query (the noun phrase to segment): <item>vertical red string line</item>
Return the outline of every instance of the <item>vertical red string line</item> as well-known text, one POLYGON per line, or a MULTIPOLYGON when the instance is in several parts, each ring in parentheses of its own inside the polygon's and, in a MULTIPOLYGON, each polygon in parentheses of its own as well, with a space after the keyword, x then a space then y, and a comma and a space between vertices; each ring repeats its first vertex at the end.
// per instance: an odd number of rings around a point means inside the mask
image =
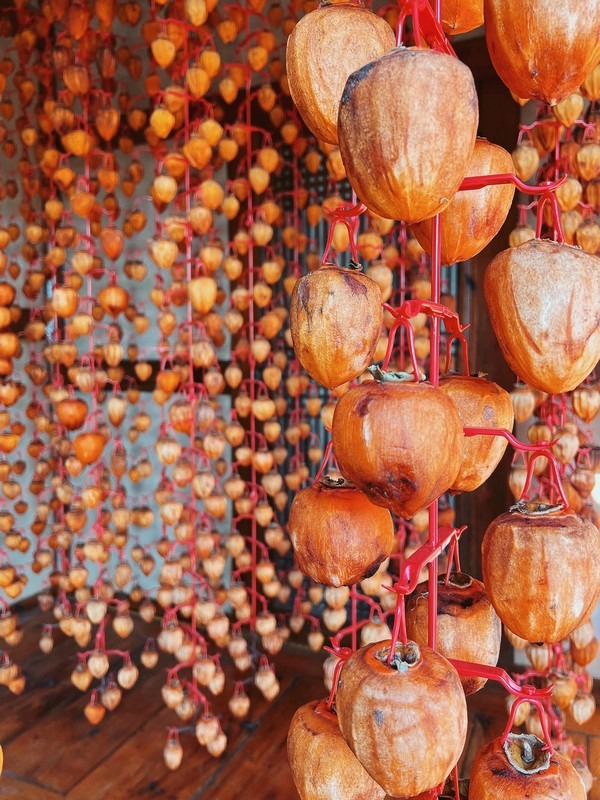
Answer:
MULTIPOLYGON (((246 79, 245 115, 246 131, 246 175, 249 176, 252 165, 252 112, 251 105, 252 77, 251 70, 247 67, 246 79)), ((254 512, 251 521, 251 561, 253 568, 251 572, 251 598, 252 620, 256 620, 257 612, 257 594, 258 590, 256 573, 257 553, 257 524, 254 512)), ((248 291, 253 297, 254 281, 254 244, 251 240, 248 252, 248 291)), ((251 353, 249 360, 250 377, 249 384, 251 402, 255 400, 256 385, 255 360, 251 353)), ((249 303, 248 336, 251 348, 255 335, 255 324, 254 304, 253 300, 249 303)), ((248 188, 247 211, 246 217, 250 227, 254 219, 253 198, 253 190, 250 184, 248 188)), ((256 447, 256 421, 253 411, 250 415, 250 435, 252 448, 256 447)), ((258 480, 258 476, 252 459, 251 466, 251 484, 256 487, 258 480)), ((250 13, 246 17, 246 24, 247 34, 250 35, 250 13)))
MULTIPOLYGON (((95 349, 94 325, 91 325, 88 337, 88 344, 90 356, 90 363, 92 371, 95 375, 96 368, 95 349)), ((89 131, 89 98, 85 96, 81 99, 82 107, 83 126, 85 131, 89 131)), ((92 313, 94 292, 91 272, 88 272, 86 278, 86 288, 89 306, 89 312, 92 313)), ((90 154, 83 155, 85 187, 86 191, 90 192, 90 154)), ((86 214, 85 221, 85 232, 86 240, 94 256, 92 243, 93 241, 90 216, 86 214)), ((95 427, 97 430, 97 388, 95 385, 91 393, 93 402, 92 411, 95 427)))
MULTIPOLYGON (((301 184, 300 179, 299 157, 294 149, 293 156, 293 218, 294 224, 299 230, 301 227, 301 217, 298 199, 301 184)), ((294 400, 294 409, 295 417, 299 426, 302 420, 302 406, 299 392, 296 394, 294 400)), ((296 269, 300 259, 299 237, 295 237, 293 252, 293 262, 296 269)), ((295 444, 295 455, 300 465, 302 461, 302 448, 300 437, 295 444)))
MULTIPOLYGON (((197 454, 195 445, 196 409, 197 396, 195 391, 193 353, 193 311, 190 293, 188 292, 186 308, 186 319, 188 338, 189 395, 193 406, 189 435, 190 439, 190 452, 195 471, 197 454)), ((193 277, 192 262, 192 234, 189 223, 191 208, 191 168, 187 157, 185 163, 185 204, 187 225, 186 226, 186 277, 188 286, 193 277)), ((196 598, 198 590, 196 549, 194 540, 188 547, 189 555, 193 597, 196 598)), ((190 97, 186 90, 184 108, 184 143, 188 143, 190 139, 190 97)), ((190 496, 193 530, 196 531, 197 513, 196 494, 191 486, 190 496)), ((184 65, 188 65, 190 56, 189 51, 189 29, 186 25, 184 43, 184 65)), ((194 612, 191 617, 191 624, 194 634, 197 629, 197 618, 194 612)), ((192 679, 194 690, 197 691, 197 680, 192 670, 192 679)))
MULTIPOLYGON (((436 215, 432 220, 432 248, 431 271, 432 299, 433 303, 440 303, 441 289, 441 223, 440 216, 436 215)), ((429 588, 428 611, 428 642, 430 647, 435 649, 437 642, 437 614, 438 592, 438 563, 437 559, 430 563, 428 580, 429 588)), ((429 378, 432 385, 436 388, 439 384, 440 334, 440 317, 432 316, 431 322, 430 374, 429 378)), ((429 508, 429 542, 434 545, 438 543, 438 501, 436 500, 429 508)), ((436 14, 439 10, 440 1, 436 1, 436 14)))
POLYGON ((351 642, 352 650, 355 651, 358 649, 358 600, 356 588, 356 583, 351 588, 351 642))
MULTIPOLYGON (((406 362, 405 356, 406 332, 404 326, 401 326, 400 330, 399 353, 399 362, 398 367, 400 371, 404 371, 406 362)), ((400 265, 400 292, 399 305, 401 306, 406 299, 406 269, 404 257, 402 258, 400 265)), ((402 257, 404 254, 401 250, 402 257)), ((405 238, 402 239, 406 242, 405 238)))

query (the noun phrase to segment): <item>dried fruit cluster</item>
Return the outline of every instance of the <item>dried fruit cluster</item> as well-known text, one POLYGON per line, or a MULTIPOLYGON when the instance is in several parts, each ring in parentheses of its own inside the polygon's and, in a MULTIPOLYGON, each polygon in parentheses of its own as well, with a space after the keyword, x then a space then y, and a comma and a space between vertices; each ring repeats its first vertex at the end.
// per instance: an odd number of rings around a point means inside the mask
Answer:
MULTIPOLYGON (((41 580, 40 606, 55 618, 42 629, 40 648, 49 653, 59 635, 71 636, 82 650, 71 681, 91 696, 84 713, 93 725, 116 707, 140 674, 126 647, 139 613, 142 629, 160 615, 160 634, 147 642, 140 659, 145 668, 156 666, 161 650, 176 659, 163 688, 164 701, 184 723, 195 720, 197 739, 215 756, 225 748, 227 723, 218 699, 229 680, 218 660, 224 651, 241 678, 229 692, 229 714, 238 719, 248 714, 252 691, 272 700, 280 690, 273 668, 261 654, 276 655, 291 630, 299 632, 324 593, 292 568, 284 525, 289 496, 304 483, 322 455, 320 412, 328 398, 314 389, 291 353, 286 306, 301 263, 317 267, 307 232, 319 237, 341 200, 343 172, 338 152, 317 144, 292 111, 279 43, 293 30, 300 3, 284 12, 278 4, 251 3, 246 13, 201 2, 137 3, 48 1, 36 9, 17 4, 0 20, 0 35, 8 47, 0 65, 0 144, 7 167, 0 179, 0 373, 2 484, 0 586, 2 590, 0 682, 17 694, 26 682, 11 653, 23 635, 11 603, 41 580), (327 192, 308 188, 329 173, 327 192), (233 42, 241 48, 233 58, 226 47, 233 42)), ((359 239, 360 256, 391 294, 403 245, 394 245, 393 222, 373 216, 359 239)), ((175 728, 169 735, 164 758, 174 768, 182 759, 175 728)), ((335 225, 332 245, 341 254, 350 242, 344 225, 335 225)), ((323 641, 319 621, 312 616, 311 646, 318 651, 323 641)))
MULTIPOLYGON (((538 104, 533 124, 522 126, 519 144, 512 154, 517 175, 524 180, 562 177, 565 182, 555 191, 560 223, 566 243, 578 247, 578 258, 597 256, 591 263, 595 265, 600 248, 600 228, 596 220, 600 207, 596 196, 600 174, 600 154, 597 111, 599 67, 595 67, 578 89, 549 109, 544 103, 538 104)), ((550 444, 558 464, 558 479, 572 511, 598 528, 599 516, 593 496, 598 468, 597 445, 593 427, 600 410, 600 392, 593 371, 590 376, 578 374, 573 386, 550 381, 550 387, 534 379, 531 385, 517 384, 511 394, 517 424, 533 445, 550 444)), ((598 641, 591 621, 587 618, 573 631, 540 632, 524 638, 507 629, 507 634, 515 647, 524 651, 532 666, 526 672, 553 686, 553 703, 550 716, 554 734, 562 752, 570 756, 579 769, 588 790, 591 785, 591 776, 582 755, 564 729, 569 721, 584 724, 594 714, 595 706, 588 669, 598 655, 598 641), (559 642, 565 632, 570 635, 559 642)), ((517 499, 521 496, 529 466, 534 476, 534 488, 530 495, 548 503, 556 501, 556 481, 551 478, 548 459, 532 454, 516 454, 510 472, 510 490, 517 499)), ((511 233, 511 244, 517 248, 535 237, 535 231, 528 224, 528 209, 522 204, 520 225, 511 233)), ((529 733, 541 734, 537 711, 524 705, 519 711, 518 723, 524 723, 529 733)), ((550 234, 555 230, 557 221, 546 206, 543 221, 550 234)), ((563 546, 560 557, 562 565, 571 550, 579 567, 581 554, 573 548, 563 546)), ((590 319, 590 310, 580 303, 576 305, 575 319, 590 319)), ((551 282, 565 292, 562 272, 551 282)), ((543 295, 548 296, 550 282, 547 270, 543 295)), ((596 281, 590 292, 590 299, 597 298, 596 281)), ((518 372, 528 382, 529 375, 518 372)))
MULTIPOLYGON (((196 0, 171 0, 154 4, 44 0, 37 9, 18 3, 0 19, 0 37, 8 46, 0 64, 0 144, 7 168, 0 177, 0 481, 5 502, 0 510, 0 587, 8 600, 0 613, 0 682, 18 694, 26 682, 11 653, 23 634, 11 605, 39 575, 41 607, 55 618, 43 629, 39 646, 48 653, 59 635, 71 636, 82 650, 71 681, 91 695, 84 714, 96 725, 138 681, 138 669, 125 648, 138 613, 145 626, 160 616, 160 633, 145 644, 140 663, 151 669, 162 651, 175 659, 161 692, 165 702, 214 757, 224 751, 232 719, 248 715, 253 692, 273 700, 280 688, 269 658, 310 621, 309 646, 318 651, 324 642, 321 623, 333 634, 355 617, 359 594, 346 585, 360 580, 361 601, 373 610, 360 627, 363 645, 389 638, 396 595, 385 590, 427 536, 427 505, 447 491, 471 491, 490 475, 506 447, 498 437, 461 437, 463 425, 510 428, 506 394, 486 379, 451 377, 432 387, 400 383, 348 385, 373 361, 415 373, 437 364, 440 325, 427 302, 443 303, 448 354, 452 334, 461 335, 449 286, 428 263, 435 235, 430 216, 442 208, 442 257, 449 265, 476 254, 498 233, 513 197, 509 185, 455 192, 465 176, 511 171, 507 152, 475 136, 477 111, 472 79, 466 68, 445 52, 394 49, 395 10, 387 8, 380 17, 350 3, 315 10, 312 0, 289 6, 251 0, 245 9, 196 0), (323 454, 324 429, 333 430, 335 456, 357 488, 311 487, 298 493, 289 524, 300 569, 294 566, 286 526, 289 501, 315 472, 323 454), (420 427, 436 418, 448 449, 433 473, 420 427), (410 422, 371 465, 366 432, 373 420, 379 438, 393 434, 397 417, 410 422), (430 136, 451 111, 460 119, 460 160, 451 155, 458 142, 430 136), (376 95, 391 79, 411 84, 391 109, 380 109, 376 95), (372 145, 397 146, 395 131, 409 132, 393 164, 372 156, 372 145), (330 522, 331 538, 298 508, 312 497, 323 503, 317 520, 330 522), (334 257, 345 263, 347 251, 366 266, 364 274, 320 265, 334 257), (440 69, 452 91, 420 91, 440 69), (369 208, 356 220, 347 176, 369 208), (330 60, 307 81, 307 61, 324 55, 330 60), (367 538, 356 524, 359 512, 377 521, 367 538), (401 318, 395 313, 407 299, 421 304, 401 318), (414 99, 427 95, 433 106, 423 115, 414 99), (425 175, 414 171, 425 155, 434 158, 425 175), (387 189, 371 178, 389 167, 387 189), (394 528, 390 512, 411 516, 394 528), (292 34, 286 68, 281 44, 292 34), (296 99, 308 129, 291 105, 296 99), (378 69, 362 72, 375 57, 378 69), (398 122, 414 114, 409 128, 398 122)), ((595 139, 588 133, 572 157, 588 203, 595 205, 595 139)), ((469 30, 482 22, 482 4, 446 1, 445 30, 469 30)), ((483 593, 476 606, 490 639, 485 655, 468 649, 459 658, 496 662, 498 621, 483 593)), ((422 645, 427 668, 449 669, 424 646, 426 621, 415 612, 410 635, 422 645)), ((173 727, 163 754, 170 769, 179 766, 184 750, 173 727)), ((446 674, 458 716, 465 702, 451 669, 446 674)), ((447 771, 460 744, 454 737, 437 761, 447 771)), ((413 676, 420 659, 401 653, 395 666, 413 676)), ((392 790, 420 791, 433 777, 419 774, 409 788, 389 782, 392 790)), ((453 508, 440 508, 439 524, 453 524, 453 508)), ((589 361, 588 352, 569 367, 578 375, 589 361)), ((378 796, 365 772, 355 784, 378 796)), ((595 91, 595 72, 583 84, 588 97, 595 91)), ((466 597, 460 579, 447 591, 466 597)))
MULTIPOLYGON (((22 631, 12 602, 41 587, 39 602, 49 621, 40 634, 40 648, 48 654, 61 636, 72 637, 81 651, 70 680, 90 697, 84 713, 93 725, 115 709, 140 676, 129 650, 130 636, 141 630, 151 634, 139 658, 145 669, 157 666, 161 651, 176 662, 166 676, 162 698, 184 724, 195 721, 198 741, 215 756, 222 752, 233 719, 247 716, 253 695, 273 699, 279 690, 274 670, 260 654, 276 655, 290 631, 300 633, 309 621, 309 646, 318 651, 324 642, 321 623, 335 633, 347 620, 349 599, 306 579, 292 563, 285 523, 287 502, 321 461, 323 424, 330 425, 334 399, 312 382, 293 355, 287 320, 290 294, 300 271, 320 266, 319 248, 331 224, 332 251, 343 259, 354 239, 337 212, 347 204, 348 188, 338 148, 315 140, 292 109, 280 44, 312 2, 283 9, 276 3, 217 9, 199 2, 93 4, 52 0, 35 9, 18 4, 0 19, 0 35, 7 51, 0 64, 0 145, 6 168, 0 178, 0 440, 3 505, 0 511, 1 683, 16 693, 24 691, 25 675, 17 664, 22 631), (241 47, 233 58, 227 45, 241 47)), ((356 241, 357 252, 384 299, 431 296, 425 252, 404 226, 374 214, 364 215, 356 241)), ((430 332, 425 314, 412 319, 418 364, 428 358, 430 332)), ((182 761, 182 747, 175 727, 168 736, 164 759, 172 769, 182 761)), ((377 360, 384 357, 393 320, 387 313, 377 333, 377 360)), ((391 606, 381 587, 383 568, 363 588, 391 606)), ((407 528, 407 548, 422 536, 413 525, 407 528)), ((407 356, 406 342, 393 351, 399 364, 407 356)), ((385 626, 373 617, 374 633, 385 626)))
MULTIPOLYGON (((447 490, 462 491, 480 487, 498 463, 506 445, 491 453, 488 442, 498 428, 512 428, 513 416, 507 393, 482 379, 439 382, 439 316, 457 339, 463 334, 459 320, 440 304, 440 266, 476 255, 495 236, 504 221, 514 193, 493 185, 514 184, 525 189, 513 175, 506 154, 476 140, 477 100, 470 72, 455 58, 429 8, 401 2, 400 37, 406 13, 412 13, 415 48, 390 48, 380 37, 377 22, 361 5, 331 4, 303 18, 289 40, 288 59, 291 94, 308 126, 320 137, 338 145, 346 173, 359 202, 344 218, 370 211, 411 223, 423 248, 432 250, 432 302, 383 306, 394 321, 382 369, 368 366, 377 358, 380 295, 367 277, 326 264, 295 284, 290 311, 291 335, 297 356, 310 375, 340 396, 331 422, 332 446, 340 474, 295 495, 289 529, 301 570, 341 591, 341 584, 370 580, 379 563, 390 556, 389 513, 407 519, 429 508, 429 542, 401 567, 392 638, 345 651, 340 645, 344 630, 334 640, 334 654, 326 665, 327 704, 310 704, 297 711, 288 735, 290 765, 302 798, 380 796, 435 798, 457 763, 466 735, 465 692, 478 690, 486 677, 503 677, 485 664, 497 664, 501 623, 527 640, 557 642, 587 622, 599 598, 600 534, 596 525, 573 512, 561 486, 560 469, 548 442, 540 450, 550 464, 554 492, 561 492, 561 503, 522 501, 492 522, 486 533, 482 553, 485 587, 458 573, 449 573, 438 589, 436 557, 439 553, 438 500, 447 490), (396 331, 422 310, 433 317, 429 382, 422 383, 416 359, 409 374, 387 372, 396 331), (429 562, 429 580, 404 608, 415 576, 429 562), (349 31, 353 47, 330 58, 336 41, 349 31), (463 437, 486 441, 487 450, 462 448, 463 437), (370 501, 377 509, 367 530, 363 520, 370 501), (470 614, 474 593, 479 595, 480 614, 470 614), (449 616, 437 639, 435 618, 449 616), (320 754, 324 747, 337 756, 326 764, 320 754), (477 143, 485 159, 473 160, 477 143), (491 190, 488 201, 473 193, 491 190)), ((592 371, 600 356, 598 257, 566 245, 556 224, 556 240, 532 240, 499 254, 485 270, 485 293, 492 326, 508 364, 537 390, 555 394, 575 389, 592 371)), ((588 76, 598 60, 597 6, 579 31, 576 4, 566 3, 563 12, 572 32, 558 43, 556 27, 535 0, 528 4, 526 64, 520 62, 519 15, 508 0, 488 0, 481 4, 489 48, 500 77, 519 95, 557 103, 588 76)), ((540 713, 540 737, 509 734, 512 715, 504 736, 477 755, 470 798, 564 795, 584 797, 585 763, 573 766, 574 754, 557 726, 547 728, 544 691, 531 694, 540 713), (551 733, 568 758, 553 752, 551 733)), ((557 210, 551 187, 537 189, 540 224, 544 205, 557 210)), ((519 688, 517 713, 526 696, 519 688)))

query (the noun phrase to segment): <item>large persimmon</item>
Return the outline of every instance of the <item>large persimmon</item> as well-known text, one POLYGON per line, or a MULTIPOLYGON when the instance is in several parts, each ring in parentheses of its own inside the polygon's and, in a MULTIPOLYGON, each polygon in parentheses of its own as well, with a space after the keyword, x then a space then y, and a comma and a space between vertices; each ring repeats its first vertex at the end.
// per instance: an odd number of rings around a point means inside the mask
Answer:
POLYGON ((337 121, 339 105, 346 80, 351 73, 395 47, 395 36, 388 23, 358 2, 331 3, 323 2, 319 7, 302 18, 295 26, 287 42, 286 58, 287 74, 291 96, 306 125, 319 140, 332 144, 338 144, 337 121))
POLYGON ((484 0, 485 34, 491 61, 500 78, 517 97, 540 100, 553 105, 579 89, 580 85, 600 60, 600 4, 595 0, 561 0, 560 4, 553 0, 484 0))
MULTIPOLYGON (((513 405, 509 393, 493 382, 487 380, 483 377, 452 375, 446 375, 440 379, 440 389, 452 399, 456 406, 464 427, 498 428, 511 431, 514 423, 513 405)), ((459 473, 449 490, 453 492, 473 491, 485 482, 496 468, 504 453, 509 442, 501 436, 479 435, 470 437, 464 436, 459 473)))
POLYGON ((294 498, 290 512, 288 527, 289 533, 300 570, 314 581, 332 586, 351 585, 373 575, 381 564, 391 553, 394 541, 394 526, 390 512, 372 503, 365 494, 348 482, 327 479, 299 491, 294 498))
MULTIPOLYGON (((445 657, 475 663, 496 666, 499 655, 502 630, 500 620, 491 604, 483 583, 462 573, 453 573, 449 576, 443 575, 438 580, 437 651, 445 657)), ((408 637, 424 646, 428 640, 429 598, 429 585, 425 582, 418 585, 415 591, 408 600, 406 608, 406 620, 408 637)), ((487 679, 476 677, 460 677, 466 695, 476 692, 485 685, 487 679)))
POLYGON ((459 677, 453 666, 442 656, 426 646, 420 646, 410 641, 405 645, 398 642, 388 665, 391 641, 384 641, 362 647, 351 655, 344 664, 337 687, 336 704, 340 729, 353 752, 374 780, 392 797, 413 797, 442 783, 456 764, 464 746, 467 729, 467 712, 465 698, 459 677))
POLYGON ((347 176, 358 197, 370 210, 383 217, 415 223, 431 217, 447 208, 467 172, 475 143, 478 121, 478 101, 472 74, 468 67, 449 55, 431 50, 399 47, 354 72, 348 79, 341 100, 338 121, 339 146, 347 176))
POLYGON ((372 502, 407 518, 431 504, 452 486, 460 470, 463 439, 462 424, 456 406, 445 393, 429 384, 398 381, 366 381, 348 390, 339 400, 334 413, 332 429, 333 448, 341 472, 369 497, 372 502))
POLYGON ((380 335, 383 318, 380 289, 376 282, 356 269, 346 269, 327 264, 295 282, 290 303, 290 330, 295 352, 300 362, 309 375, 329 389, 335 388, 359 376, 371 363, 380 335))
POLYGON ((498 616, 511 632, 528 641, 553 643, 561 641, 590 616, 600 596, 600 532, 593 523, 559 507, 548 507, 541 504, 520 502, 509 512, 502 514, 489 525, 482 542, 482 568, 485 586, 498 616))
POLYGON ((484 292, 492 325, 505 359, 518 377, 535 389, 558 395, 573 390, 588 376, 600 358, 600 258, 568 245, 546 240, 533 239, 498 254, 487 268, 484 280, 484 292))
POLYGON ((288 733, 287 744, 288 759, 295 786, 302 800, 384 800, 385 792, 370 776, 349 748, 340 731, 335 711, 327 709, 327 703, 323 700, 308 703, 300 707, 293 716, 288 733))
MULTIPOLYGON (((482 251, 496 235, 504 223, 512 204, 515 188, 513 184, 507 183, 498 185, 491 185, 480 189, 460 191, 455 194, 449 205, 441 216, 441 258, 443 264, 452 264, 469 260, 482 251)), ((504 148, 478 137, 469 163, 466 177, 509 173, 514 174, 514 164, 511 156, 504 148)), ((432 229, 431 219, 413 225, 413 231, 421 246, 431 255, 432 229)))
POLYGON ((520 800, 525 797, 534 800, 549 800, 553 798, 562 798, 570 800, 585 800, 587 794, 583 783, 576 770, 566 756, 548 750, 544 742, 530 734, 510 734, 504 743, 500 737, 491 741, 481 749, 475 759, 472 767, 468 800, 520 800))

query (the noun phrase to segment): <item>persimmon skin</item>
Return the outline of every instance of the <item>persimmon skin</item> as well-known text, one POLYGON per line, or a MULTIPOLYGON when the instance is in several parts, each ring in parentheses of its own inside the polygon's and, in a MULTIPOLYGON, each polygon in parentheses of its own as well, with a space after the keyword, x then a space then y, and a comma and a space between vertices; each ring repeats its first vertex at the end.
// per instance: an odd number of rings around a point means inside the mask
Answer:
MULTIPOLYGON (((514 412, 510 395, 498 385, 483 378, 471 376, 447 375, 440 379, 440 389, 453 400, 465 427, 499 428, 512 431, 514 420, 514 412)), ((508 443, 506 439, 500 436, 479 435, 470 437, 464 436, 460 472, 449 490, 455 493, 475 490, 487 480, 496 468, 506 450, 508 443)))
MULTIPOLYGON (((469 260, 481 252, 496 235, 504 223, 510 210, 514 196, 515 188, 512 184, 501 184, 480 189, 457 192, 441 216, 441 258, 443 264, 452 264, 469 260)), ((514 174, 514 164, 511 156, 505 149, 482 138, 477 138, 465 177, 507 173, 514 174)), ((422 247, 430 254, 432 246, 432 224, 430 220, 426 220, 413 226, 413 231, 422 247)))
POLYGON ((468 32, 481 26, 484 22, 483 0, 444 0, 442 7, 442 26, 445 32, 449 35, 456 35, 468 32))
POLYGON ((413 665, 398 669, 385 663, 391 644, 389 640, 365 646, 354 652, 345 663, 342 669, 336 695, 336 704, 340 729, 350 747, 374 780, 393 797, 413 797, 442 783, 458 760, 465 743, 468 722, 465 697, 458 673, 444 657, 425 646, 419 648, 419 658, 413 665))
POLYGON ((475 143, 478 121, 478 102, 473 77, 468 67, 449 55, 432 50, 398 47, 353 73, 347 81, 339 108, 338 131, 340 151, 348 178, 359 199, 373 212, 388 219, 401 219, 410 224, 430 218, 446 209, 466 174, 475 143))
POLYGON ((320 140, 334 145, 338 143, 337 124, 338 109, 344 86, 349 75, 364 65, 376 59, 395 46, 395 36, 390 26, 380 17, 358 4, 350 2, 339 4, 328 4, 314 10, 302 18, 296 25, 287 41, 286 58, 288 81, 292 98, 308 128, 320 140))
POLYGON ((600 7, 596 0, 564 0, 559 4, 549 0, 484 0, 485 34, 491 61, 500 78, 518 98, 542 100, 552 106, 575 91, 600 60, 600 7))
POLYGON ((427 383, 384 382, 367 381, 348 390, 339 400, 334 413, 332 431, 333 448, 341 472, 369 497, 371 501, 407 518, 429 505, 449 489, 458 475, 463 439, 462 423, 455 405, 443 392, 427 383))
POLYGON ((508 512, 493 520, 485 534, 482 545, 482 567, 484 582, 491 601, 502 622, 515 634, 528 641, 552 643, 561 641, 590 616, 600 596, 600 531, 590 522, 571 512, 535 516, 508 512))
POLYGON ((83 426, 88 412, 88 407, 86 402, 78 398, 73 398, 69 397, 62 400, 56 404, 56 410, 57 416, 61 424, 68 430, 73 431, 78 429, 83 426))
MULTIPOLYGON (((496 666, 499 655, 502 630, 500 621, 489 600, 483 583, 468 576, 452 574, 446 586, 446 576, 441 576, 438 581, 437 650, 446 657, 471 662, 496 666), (461 584, 468 577, 470 582, 461 584)), ((406 612, 407 635, 422 646, 428 642, 428 583, 421 583, 407 601, 406 612)), ((460 677, 466 696, 478 691, 487 683, 485 678, 460 677)))
POLYGON ((334 389, 357 377, 371 364, 381 330, 383 315, 381 303, 381 292, 375 281, 357 270, 339 268, 333 265, 324 266, 298 280, 293 289, 290 304, 290 329, 295 352, 304 369, 316 380, 329 389, 334 389))
POLYGON ((491 323, 506 361, 514 372, 531 387, 554 395, 574 390, 593 369, 600 357, 600 258, 572 246, 547 240, 534 239, 498 254, 487 267, 484 279, 484 292, 491 323))
POLYGON ((391 553, 394 542, 394 525, 390 512, 371 503, 365 494, 354 487, 348 488, 329 488, 319 482, 298 492, 295 496, 291 508, 288 526, 289 533, 300 570, 314 581, 331 586, 351 585, 373 575, 381 564, 391 553))
POLYGON ((295 785, 302 800, 384 800, 385 793, 368 774, 349 748, 339 729, 336 715, 328 709, 325 701, 313 701, 300 707, 295 713, 289 728, 287 743, 288 759, 295 785))
POLYGON ((563 798, 571 800, 584 800, 587 796, 583 783, 569 760, 557 752, 552 753, 549 767, 545 771, 527 775, 520 772, 511 765, 503 749, 501 738, 497 738, 485 745, 479 752, 474 761, 471 773, 469 793, 469 800, 519 800, 529 797, 539 800, 553 800, 553 798, 563 798))

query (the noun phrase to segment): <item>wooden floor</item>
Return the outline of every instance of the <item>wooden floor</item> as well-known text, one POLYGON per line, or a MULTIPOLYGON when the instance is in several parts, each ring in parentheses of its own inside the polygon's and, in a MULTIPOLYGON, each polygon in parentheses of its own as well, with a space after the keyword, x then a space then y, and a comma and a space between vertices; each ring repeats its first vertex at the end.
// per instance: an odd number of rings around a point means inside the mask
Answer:
MULTIPOLYGON (((184 759, 179 771, 169 772, 164 766, 162 752, 168 727, 177 724, 177 716, 163 705, 160 694, 166 667, 173 664, 165 656, 153 671, 142 669, 138 683, 112 714, 107 714, 100 727, 90 727, 82 713, 88 698, 73 687, 68 677, 76 662, 76 643, 59 635, 51 656, 43 656, 37 647, 37 635, 48 618, 35 611, 21 615, 27 634, 13 656, 23 665, 29 682, 24 694, 16 698, 0 685, 0 742, 4 749, 4 772, 0 779, 0 797, 18 800, 149 800, 153 798, 168 800, 298 800, 287 764, 285 746, 288 724, 297 706, 324 695, 321 659, 292 644, 275 659, 282 692, 273 704, 267 704, 254 687, 249 692, 253 704, 248 718, 243 724, 234 720, 225 706, 233 684, 229 683, 216 704, 230 742, 224 755, 215 760, 198 744, 192 731, 183 735, 184 759)), ((474 756, 485 741, 500 734, 505 723, 504 692, 488 686, 469 700, 471 731, 460 766, 462 776, 467 777, 474 756)), ((586 743, 591 769, 600 776, 600 714, 580 729, 573 725, 573 738, 586 743)), ((154 631, 139 620, 129 642, 137 664, 145 637, 154 631)), ((590 800, 600 800, 600 777, 590 794, 590 800)))

